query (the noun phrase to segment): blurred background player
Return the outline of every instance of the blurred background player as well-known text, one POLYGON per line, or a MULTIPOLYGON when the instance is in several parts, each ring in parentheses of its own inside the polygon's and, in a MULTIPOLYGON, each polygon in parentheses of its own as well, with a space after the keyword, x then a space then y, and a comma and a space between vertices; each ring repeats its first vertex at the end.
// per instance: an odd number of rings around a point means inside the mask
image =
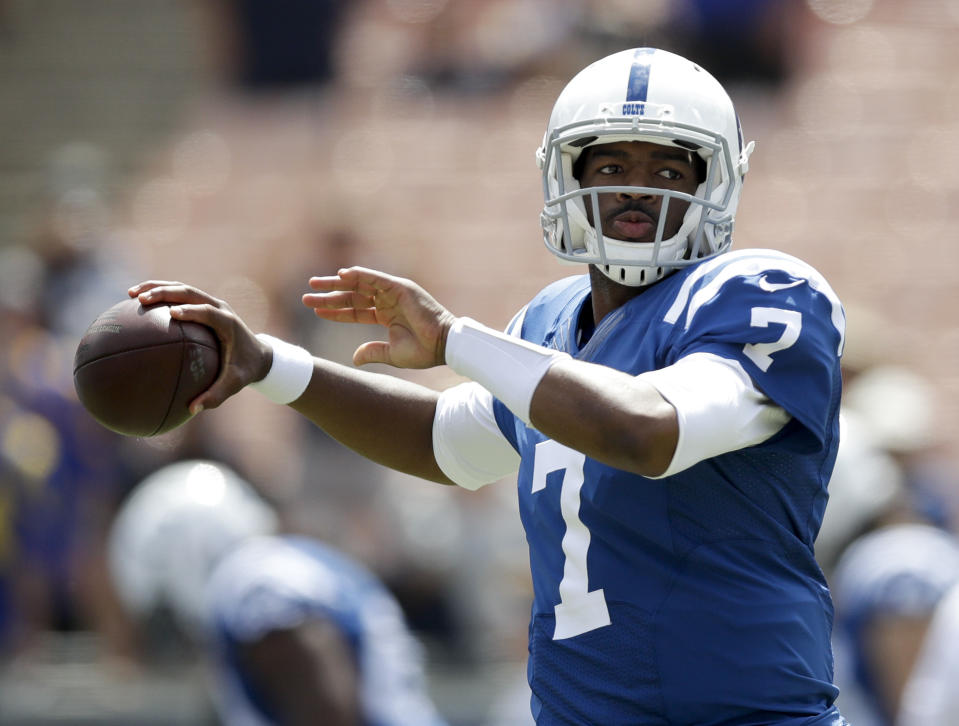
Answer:
POLYGON ((194 460, 170 464, 147 477, 132 493, 118 513, 109 538, 111 572, 124 603, 145 623, 162 608, 168 608, 182 632, 202 649, 212 671, 212 697, 221 721, 229 726, 323 724, 327 726, 443 726, 424 688, 420 651, 395 600, 368 571, 340 553, 307 537, 274 535, 278 522, 276 514, 251 486, 226 467, 212 461, 194 460))
MULTIPOLYGON (((903 523, 882 526, 864 535, 849 545, 836 566, 832 582, 836 608, 836 625, 834 633, 837 684, 840 688, 839 704, 850 723, 859 726, 895 726, 897 713, 908 703, 921 711, 922 701, 904 695, 922 648, 937 648, 927 635, 934 612, 944 596, 959 580, 959 540, 951 533, 926 523, 903 523)), ((946 724, 952 721, 932 719, 923 723, 946 724)), ((943 642, 944 646, 953 649, 956 641, 943 642)))
POLYGON ((903 692, 896 726, 924 726, 928 724, 959 724, 959 665, 959 650, 956 646, 959 641, 959 585, 953 585, 936 607, 920 652, 903 692))
POLYGON ((876 442, 859 415, 845 410, 840 421, 840 442, 835 465, 829 483, 829 500, 815 545, 816 558, 827 577, 832 575, 838 561, 847 547, 865 534, 887 524, 911 521, 925 521, 914 510, 907 496, 901 468, 891 456, 876 442))

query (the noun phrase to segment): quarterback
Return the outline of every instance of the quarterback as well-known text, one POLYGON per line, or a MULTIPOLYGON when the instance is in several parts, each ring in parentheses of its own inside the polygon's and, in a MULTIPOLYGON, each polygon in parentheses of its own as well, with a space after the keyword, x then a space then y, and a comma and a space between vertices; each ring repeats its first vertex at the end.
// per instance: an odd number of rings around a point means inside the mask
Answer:
POLYGON ((218 333, 227 363, 215 384, 193 402, 194 410, 215 407, 248 384, 303 414, 337 439, 375 461, 429 479, 473 489, 516 473, 534 588, 527 669, 537 724, 841 725, 832 673, 830 593, 813 554, 837 447, 844 312, 826 280, 805 262, 771 249, 730 251, 736 210, 754 144, 745 142, 729 95, 705 69, 668 51, 640 48, 615 53, 583 69, 558 97, 537 155, 545 195, 541 218, 546 248, 561 259, 587 265, 587 274, 556 281, 534 296, 503 333, 450 312, 413 281, 358 267, 312 279, 303 301, 323 319, 383 325, 389 340, 364 343, 353 361, 413 368, 446 364, 470 381, 440 393, 418 385, 334 364, 268 335, 254 335, 226 303, 185 284, 151 281, 130 288, 143 303, 171 302, 176 317, 209 325, 218 333))

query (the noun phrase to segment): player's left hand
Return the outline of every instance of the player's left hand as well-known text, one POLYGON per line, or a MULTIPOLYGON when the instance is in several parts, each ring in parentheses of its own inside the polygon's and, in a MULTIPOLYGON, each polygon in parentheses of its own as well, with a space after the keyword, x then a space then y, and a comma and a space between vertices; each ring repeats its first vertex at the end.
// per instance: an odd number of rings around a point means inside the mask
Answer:
POLYGON ((303 295, 303 303, 314 310, 316 316, 333 321, 383 325, 388 331, 388 341, 372 341, 361 344, 353 354, 354 364, 384 363, 403 368, 427 368, 445 363, 445 348, 447 335, 456 318, 421 287, 412 281, 362 267, 340 269, 336 276, 312 277, 309 282, 311 288, 317 292, 303 295))

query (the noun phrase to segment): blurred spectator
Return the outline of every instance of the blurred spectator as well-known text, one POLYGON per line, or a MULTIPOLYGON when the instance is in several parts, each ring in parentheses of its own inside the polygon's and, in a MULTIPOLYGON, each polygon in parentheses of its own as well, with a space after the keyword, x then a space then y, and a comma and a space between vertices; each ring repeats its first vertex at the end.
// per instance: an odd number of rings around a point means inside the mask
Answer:
POLYGON ((144 623, 163 606, 169 607, 179 627, 203 653, 213 669, 212 696, 224 724, 356 724, 442 726, 424 687, 419 647, 407 629, 400 607, 377 579, 346 556, 314 540, 295 536, 274 536, 279 524, 276 512, 249 485, 230 470, 214 461, 181 461, 153 473, 136 488, 119 512, 110 534, 111 569, 123 601, 144 623))
MULTIPOLYGON (((118 501, 141 472, 169 453, 158 440, 148 445, 113 434, 96 423, 77 401, 72 382, 73 354, 83 332, 99 313, 122 298, 138 261, 129 249, 118 244, 109 209, 110 168, 103 150, 87 143, 69 143, 56 148, 46 164, 44 189, 27 243, 0 247, 0 334, 6 342, 0 358, 0 527, 4 544, 0 562, 0 622, 0 651, 7 656, 28 658, 37 637, 49 632, 95 632, 105 638, 105 654, 124 654, 129 646, 105 567, 104 534, 118 501)), ((202 450, 202 439, 190 442, 202 450)))
POLYGON ((711 70, 721 81, 735 85, 744 84, 779 86, 787 80, 792 70, 794 44, 793 39, 796 33, 795 12, 803 6, 794 0, 689 0, 679 3, 670 3, 676 13, 672 21, 680 45, 684 46, 688 55, 711 70))
POLYGON ((579 65, 579 58, 569 58, 576 50, 574 35, 577 21, 584 13, 581 0, 474 0, 470 2, 392 3, 394 17, 412 29, 419 25, 417 49, 408 72, 423 79, 434 90, 458 93, 495 93, 524 78, 543 73, 556 73, 568 65, 570 72, 579 65), (522 28, 522 37, 517 36, 517 28, 522 28))
POLYGON ((0 602, 0 651, 9 657, 29 646, 38 631, 97 628, 109 632, 111 620, 98 537, 124 484, 123 458, 116 456, 116 437, 97 425, 78 404, 73 393, 70 365, 73 346, 70 338, 47 327, 40 302, 48 269, 31 248, 10 246, 0 251, 0 333, 5 343, 0 359, 0 534, 0 602))
POLYGON ((411 37, 412 50, 405 71, 424 80, 434 91, 494 93, 530 76, 551 75, 566 77, 593 60, 623 48, 643 45, 667 48, 704 65, 724 84, 778 87, 787 80, 797 60, 797 18, 804 8, 800 0, 687 0, 683 2, 629 2, 601 0, 475 0, 471 2, 387 3, 394 21, 411 37), (521 40, 517 38, 515 28, 523 28, 521 40))
POLYGON ((106 152, 98 146, 82 142, 71 142, 58 147, 50 156, 45 169, 45 191, 40 201, 27 241, 29 248, 39 259, 37 286, 29 294, 30 301, 41 316, 39 322, 54 334, 69 339, 77 338, 99 313, 122 298, 129 279, 139 267, 139 261, 129 245, 119 243, 113 226, 109 188, 113 173, 106 152), (56 289, 57 295, 45 294, 56 289))
POLYGON ((335 48, 348 3, 342 0, 205 0, 209 29, 208 38, 212 45, 216 64, 229 83, 249 92, 291 90, 322 87, 336 77, 335 48))
POLYGON ((847 720, 857 726, 893 726, 905 686, 924 641, 930 620, 941 598, 959 579, 959 542, 953 535, 926 524, 899 524, 880 528, 855 541, 841 557, 831 582, 835 600, 836 616, 834 643, 837 685, 840 689, 839 703, 847 720))
POLYGON ((586 0, 586 10, 582 15, 583 31, 597 48, 597 55, 639 44, 667 48, 703 65, 726 87, 746 85, 778 88, 788 79, 796 62, 797 16, 804 8, 800 0, 685 0, 681 2, 653 2, 639 3, 586 0))

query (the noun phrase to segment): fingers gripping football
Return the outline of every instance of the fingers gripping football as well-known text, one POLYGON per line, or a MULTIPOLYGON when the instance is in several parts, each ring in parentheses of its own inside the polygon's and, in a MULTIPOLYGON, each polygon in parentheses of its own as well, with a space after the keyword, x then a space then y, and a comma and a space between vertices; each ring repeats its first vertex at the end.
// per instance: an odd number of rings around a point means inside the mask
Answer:
POLYGON ((340 270, 336 276, 310 278, 310 287, 317 292, 303 295, 303 302, 321 318, 333 321, 383 325, 388 331, 388 341, 370 341, 358 347, 352 358, 356 364, 383 363, 406 368, 426 368, 445 363, 445 337, 456 318, 417 284, 412 281, 365 268, 353 267, 340 270))
POLYGON ((219 375, 210 388, 191 402, 190 409, 194 414, 204 409, 215 408, 251 382, 262 379, 269 370, 272 354, 270 347, 261 342, 228 304, 196 288, 176 282, 148 281, 131 287, 129 293, 131 297, 137 297, 143 305, 165 303, 171 306, 170 315, 175 319, 200 323, 209 327, 215 332, 220 346, 221 366, 219 375))

